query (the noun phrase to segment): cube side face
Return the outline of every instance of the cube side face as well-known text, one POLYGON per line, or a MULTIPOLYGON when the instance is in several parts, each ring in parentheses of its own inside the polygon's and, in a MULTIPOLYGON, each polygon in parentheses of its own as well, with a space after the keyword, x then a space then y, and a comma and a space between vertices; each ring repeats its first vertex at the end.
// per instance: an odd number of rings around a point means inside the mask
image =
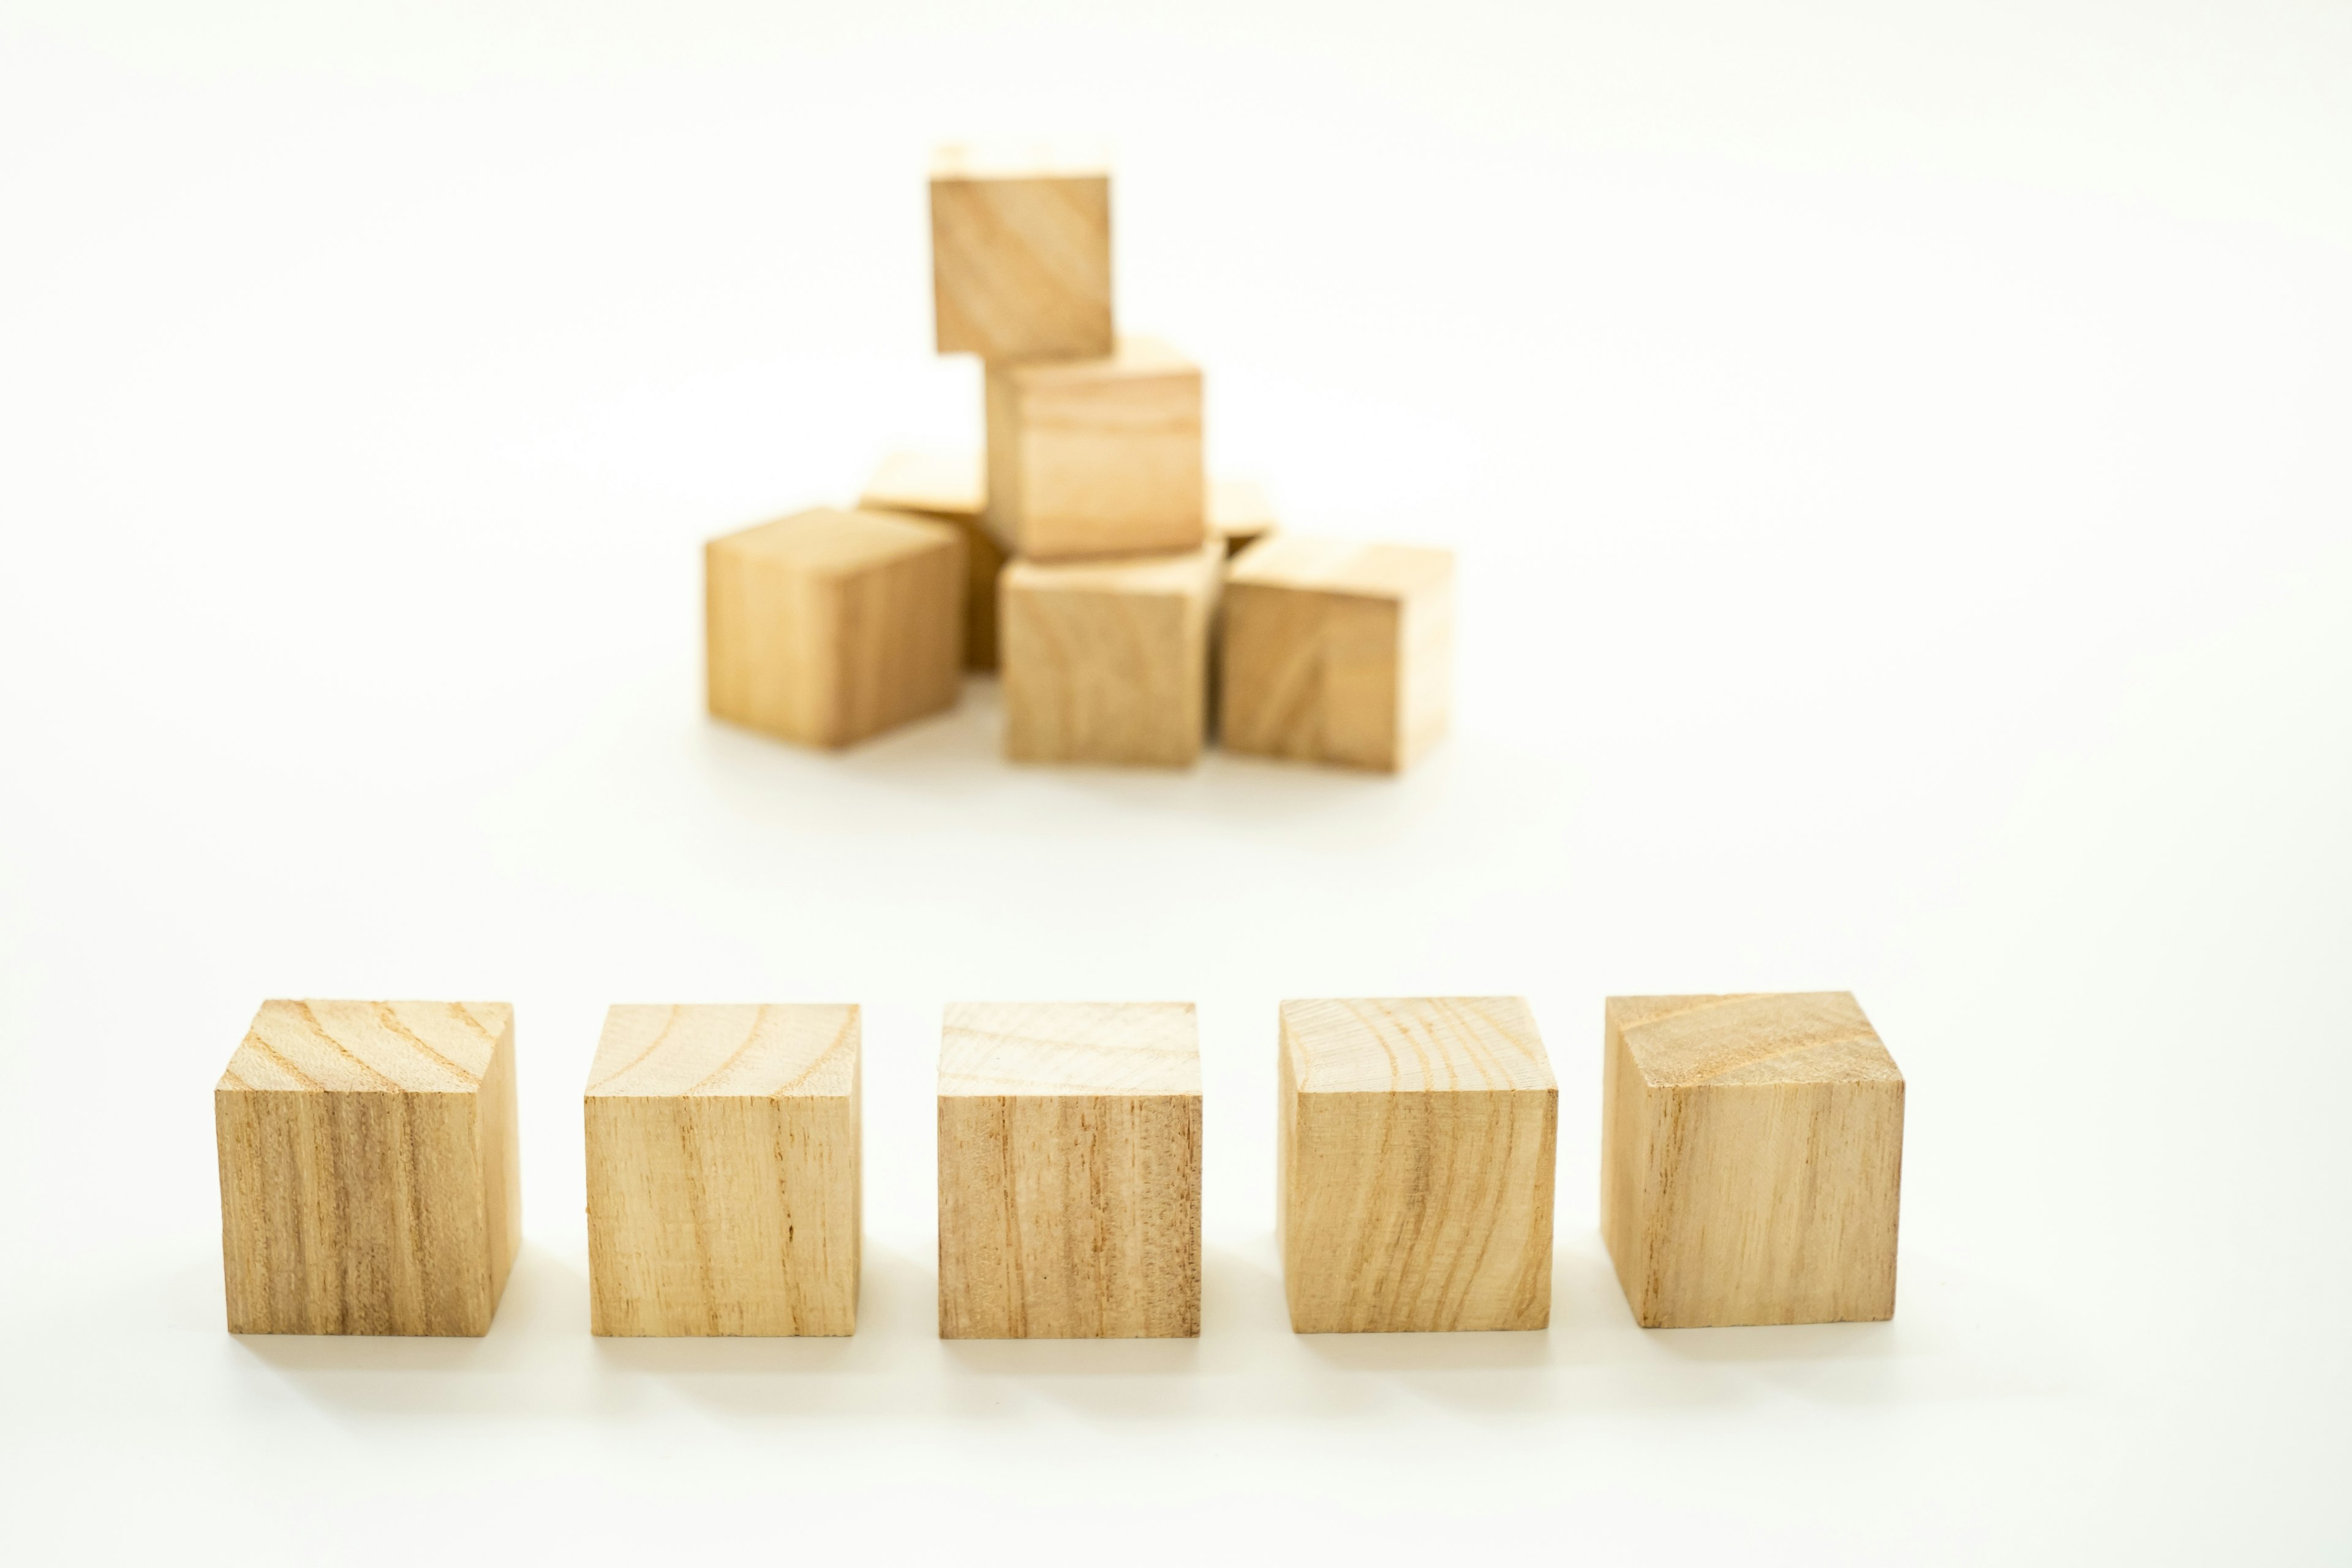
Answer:
POLYGON ((520 1247, 520 1194, 516 1059, 512 1016, 509 1012, 477 1094, 476 1131, 482 1183, 491 1310, 495 1311, 520 1247))
POLYGON ((488 1332, 510 1258, 496 1260, 488 1216, 505 1197, 506 1174, 484 1171, 478 1093, 222 1089, 215 1091, 227 1318, 231 1332, 478 1336, 488 1332))
POLYGON ((1649 1233, 1650 1138, 1658 1116, 1657 1091, 1648 1089, 1620 1030, 1613 1019, 1605 1023, 1600 1210, 1603 1240, 1629 1305, 1646 1327, 1656 1292, 1644 1240, 1649 1233))
POLYGON ((1282 1175, 1285 1286, 1297 1332, 1423 1331, 1533 1330, 1548 1326, 1551 1289, 1552 1197, 1557 1141, 1557 1090, 1302 1093, 1285 1071, 1286 1162, 1282 1175))
POLYGON ((992 671, 999 666, 998 582, 1005 559, 1005 552, 987 528, 976 519, 964 527, 967 573, 965 595, 963 662, 967 670, 992 671))
POLYGON ((608 1336, 757 1336, 847 1335, 855 1331, 860 1268, 860 1146, 857 1097, 590 1095, 585 1101, 593 1333, 608 1336))
POLYGON ((1016 761, 1186 766, 1197 760, 1206 731, 1208 596, 1066 590, 1007 582, 1002 626, 1006 756, 1016 761))
POLYGON ((709 710, 715 717, 805 744, 834 744, 839 723, 835 696, 839 676, 834 661, 835 598, 822 579, 777 561, 752 557, 721 539, 706 545, 706 669, 709 710))
POLYGON ((1200 1329, 1200 1184, 1201 1102, 1198 1096, 942 1096, 940 1100, 940 1331, 942 1338, 1110 1338, 1195 1336, 1200 1329))
POLYGON ((1393 766, 1401 770, 1417 763, 1442 741, 1450 728, 1454 616, 1451 581, 1441 586, 1412 595, 1399 603, 1397 644, 1399 717, 1393 766))
POLYGON ((1438 615, 1408 619, 1405 605, 1397 599, 1237 581, 1227 585, 1221 673, 1221 737, 1230 750, 1381 771, 1400 771, 1434 743, 1445 728, 1446 648, 1451 628, 1438 615), (1427 669, 1416 676, 1407 661, 1414 651, 1431 654, 1427 669), (1409 635, 1424 646, 1409 647, 1409 635))
POLYGON ((1318 760, 1372 770, 1398 771, 1404 763, 1402 613, 1397 601, 1333 595, 1325 606, 1320 624, 1322 669, 1320 719, 1314 754, 1318 760))
POLYGON ((835 645, 827 662, 835 674, 824 743, 842 746, 954 705, 959 694, 964 650, 965 541, 951 533, 928 548, 836 580, 831 584, 835 645))
POLYGON ((1099 357, 1114 350, 1109 232, 1109 181, 1101 174, 1015 178, 934 178, 930 186, 937 346, 940 353, 974 353, 989 362, 1099 357))
POLYGON ((1200 548, 1207 540, 1207 490, 1203 456, 1201 377, 1192 372, 1142 375, 1109 374, 1065 384, 1025 385, 1016 373, 991 376, 990 432, 992 519, 1024 555, 1042 561, 1175 552, 1200 548))

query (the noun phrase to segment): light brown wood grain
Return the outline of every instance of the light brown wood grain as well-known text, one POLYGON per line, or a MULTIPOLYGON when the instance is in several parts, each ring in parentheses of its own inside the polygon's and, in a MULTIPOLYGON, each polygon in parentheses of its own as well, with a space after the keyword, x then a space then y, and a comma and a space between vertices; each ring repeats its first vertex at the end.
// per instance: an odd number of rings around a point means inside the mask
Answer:
POLYGON ((1183 552, 1199 548, 1207 540, 1205 480, 1202 461, 1202 380, 1199 368, 1157 340, 1122 337, 1115 356, 1079 361, 989 366, 986 381, 989 526, 1023 558, 1048 561, 1183 552))
POLYGON ((271 1000, 263 1004, 215 1090, 228 1328, 237 1333, 480 1335, 488 1332, 520 1242, 520 1207, 512 1008, 506 1004, 271 1000))
POLYGON ((1208 704, 1210 645, 1223 562, 1222 548, 1212 542, 1185 554, 1111 562, 1054 563, 1015 561, 999 580, 1005 755, 1017 762, 1189 766, 1203 745, 1208 704))
POLYGON ((1441 739, 1448 724, 1452 675, 1453 558, 1449 551, 1312 538, 1277 531, 1234 557, 1227 572, 1221 649, 1219 727, 1222 744, 1232 751, 1391 771, 1408 768, 1441 739))
POLYGON ((940 1331, 942 1338, 1105 1338, 1193 1336, 1201 1331, 1201 1080, 1195 1014, 1191 1004, 957 1004, 946 1011, 939 1076, 940 1331))
POLYGON ((618 1005, 610 1009, 584 1096, 592 1329, 599 1336, 846 1335, 856 1331, 861 1260, 860 1013, 856 1005, 618 1005))
POLYGON ((1533 1017, 1523 999, 1496 997, 1291 1001, 1280 1007, 1277 1228, 1292 1325, 1297 1333, 1541 1330, 1549 1321, 1558 1089, 1533 1017))
POLYGON ((937 347, 940 353, 972 353, 992 363, 1102 356, 1113 346, 1109 176, 1100 163, 1039 153, 950 147, 937 154, 929 184, 937 347))
POLYGON ((955 703, 961 681, 966 575, 964 536, 950 525, 895 513, 817 508, 709 542, 705 549, 708 703, 714 716, 786 739, 819 746, 842 747, 955 703))
POLYGON ((914 513, 955 526, 965 540, 967 572, 964 614, 964 666, 971 670, 992 670, 997 668, 997 578, 1008 552, 985 522, 985 462, 980 451, 900 450, 888 455, 869 481, 858 502, 860 510, 914 513))
POLYGON ((1904 1096, 1904 1079, 1854 999, 1847 993, 1612 997, 1606 1002, 1601 1191, 1602 1232, 1630 1305, 1643 1326, 1662 1328, 1884 1320, 1894 1314, 1904 1096))

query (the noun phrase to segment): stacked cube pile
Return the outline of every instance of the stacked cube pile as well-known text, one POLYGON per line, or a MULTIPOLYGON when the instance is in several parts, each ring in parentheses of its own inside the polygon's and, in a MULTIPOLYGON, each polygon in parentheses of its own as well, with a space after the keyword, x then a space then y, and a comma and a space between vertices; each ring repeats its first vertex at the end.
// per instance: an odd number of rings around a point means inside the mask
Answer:
POLYGON ((713 715, 800 743, 842 747, 955 704, 963 669, 1001 671, 1006 755, 1015 762, 1188 766, 1213 734, 1230 751, 1389 771, 1408 767, 1444 735, 1451 681, 1452 556, 1444 550, 1297 536, 1277 529, 1255 487, 1208 482, 1203 461, 1203 373, 1165 342, 1116 331, 1111 283, 1109 174, 1099 165, 992 160, 952 149, 940 157, 930 184, 937 348, 984 362, 986 457, 900 454, 885 464, 854 510, 811 510, 709 542, 706 554, 709 701, 713 715))

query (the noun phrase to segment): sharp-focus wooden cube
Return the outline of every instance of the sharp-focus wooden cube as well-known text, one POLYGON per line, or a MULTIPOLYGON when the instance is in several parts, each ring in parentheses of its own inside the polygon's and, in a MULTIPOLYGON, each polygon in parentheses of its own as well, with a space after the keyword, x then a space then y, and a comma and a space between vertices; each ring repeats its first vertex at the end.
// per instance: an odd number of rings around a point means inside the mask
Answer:
POLYGON ((961 674, 966 573, 963 536, 950 525, 893 513, 818 508, 709 542, 706 547, 707 674, 709 710, 717 717, 803 743, 838 748, 955 703, 961 674))
POLYGON ((520 1198, 512 1010, 508 1004, 271 1000, 263 1004, 215 1090, 228 1326, 233 1333, 480 1335, 488 1332, 520 1243, 520 1198))
POLYGON ((1114 356, 1080 361, 990 366, 985 383, 990 526, 1022 555, 1037 561, 1186 552, 1207 539, 1202 441, 1202 380, 1199 368, 1153 339, 1124 338, 1114 356))
POLYGON ((1019 762, 1189 766, 1199 757, 1206 729, 1210 641, 1223 564, 1222 548, 1211 542, 1185 554, 1098 563, 1042 563, 1017 559, 1002 574, 1000 622, 1005 755, 1019 762))
POLYGON ((1227 555, 1236 554, 1272 532, 1276 525, 1273 506, 1263 486, 1249 480, 1221 479, 1211 481, 1207 504, 1207 525, 1212 536, 1221 541, 1227 555))
POLYGON ((1280 1007, 1278 1232, 1291 1321, 1296 1332, 1537 1330, 1549 1325, 1558 1095, 1550 1067, 1528 1004, 1516 997, 1287 1001, 1280 1007))
POLYGON ((940 353, 973 353, 991 363, 1097 356, 1111 353, 1113 338, 1108 173, 1100 163, 1059 161, 1047 156, 1005 156, 949 147, 935 159, 930 186, 937 346, 940 353))
POLYGON ((1630 1305, 1642 1326, 1661 1328, 1885 1320, 1893 1315, 1905 1081, 1853 996, 1827 994, 1609 998, 1607 1002, 1601 1206, 1604 1237, 1630 1305))
POLYGON ((1447 728, 1452 675, 1453 560, 1450 551, 1308 538, 1277 531, 1234 558, 1227 573, 1222 647, 1220 736, 1231 751, 1394 771, 1408 767, 1436 743, 1447 728))
POLYGON ((860 1276, 860 1014, 856 1005, 620 1005, 610 1009, 585 1095, 592 1331, 600 1335, 847 1335, 855 1331, 860 1276))
POLYGON ((946 1010, 939 1086, 940 1332, 943 1338, 1087 1338, 1184 1337, 1199 1333, 1201 1278, 1201 1079, 1195 1011, 1191 1004, 958 1004, 946 1010))
POLYGON ((967 574, 964 610, 964 666, 972 670, 993 670, 997 666, 997 579, 1007 552, 985 523, 985 460, 978 451, 954 454, 904 450, 890 455, 877 471, 858 503, 862 510, 915 513, 956 526, 965 541, 967 574))

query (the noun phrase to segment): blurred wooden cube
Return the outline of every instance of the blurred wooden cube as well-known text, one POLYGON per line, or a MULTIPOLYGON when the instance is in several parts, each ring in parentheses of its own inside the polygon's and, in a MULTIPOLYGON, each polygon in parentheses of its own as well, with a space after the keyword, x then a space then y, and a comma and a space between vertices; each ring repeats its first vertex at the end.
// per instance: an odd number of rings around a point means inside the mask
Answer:
POLYGON ((1000 579, 1005 755, 1016 762, 1189 766, 1203 745, 1207 720, 1210 641, 1223 561, 1222 546, 1212 542, 1183 554, 1089 563, 1045 563, 1016 559, 1000 579))
POLYGON ((979 452, 946 453, 910 450, 892 453, 873 476, 858 503, 861 510, 914 513, 955 526, 965 541, 967 573, 964 609, 964 667, 971 670, 993 670, 997 666, 997 579, 1007 552, 985 523, 985 463, 979 452))
POLYGON ((592 1332, 610 1336, 846 1335, 855 1332, 860 1276, 860 1011, 856 1005, 617 1005, 610 1008, 584 1096, 592 1332))
POLYGON ((1274 531, 1276 525, 1273 506, 1264 487, 1251 480, 1220 479, 1210 482, 1207 505, 1207 526, 1212 536, 1221 541, 1228 556, 1239 553, 1274 531))
POLYGON ((520 1195, 512 1008, 507 1004, 270 1000, 263 1004, 215 1090, 228 1330, 232 1333, 477 1335, 487 1334, 520 1244, 520 1195))
POLYGON ((1556 1083, 1530 1010, 1519 997, 1290 1001, 1280 1006, 1278 1235, 1292 1324, 1297 1333, 1535 1330, 1549 1325, 1558 1098, 1556 1083))
POLYGON ((802 743, 838 748, 955 703, 961 681, 966 577, 964 536, 950 525, 887 512, 817 509, 711 541, 705 546, 709 709, 717 717, 802 743))
POLYGON ((1032 360, 1101 357, 1113 352, 1109 174, 1101 163, 1039 154, 1004 154, 957 147, 943 150, 933 163, 930 196, 937 348, 941 353, 973 353, 992 364, 1032 360))
POLYGON ((959 1004, 946 1010, 939 1078, 940 1331, 942 1338, 1112 1338, 1193 1336, 1201 1330, 1201 1079, 1195 1012, 1191 1004, 959 1004))
POLYGON ((1041 562, 1195 550, 1207 540, 1205 481, 1202 462, 1202 381, 1199 368, 1153 339, 1122 338, 1114 355, 1089 360, 989 366, 985 383, 990 525, 1020 555, 1041 562))
POLYGON ((1443 550, 1308 538, 1277 531, 1235 557, 1227 570, 1221 662, 1220 741, 1232 751, 1398 772, 1413 763, 1443 737, 1449 717, 1453 627, 1453 554, 1443 550))
POLYGON ((1656 1328, 1885 1320, 1893 1316, 1905 1080, 1858 1005, 1848 993, 1608 998, 1606 1007, 1601 1206, 1604 1237, 1637 1321, 1656 1328))

